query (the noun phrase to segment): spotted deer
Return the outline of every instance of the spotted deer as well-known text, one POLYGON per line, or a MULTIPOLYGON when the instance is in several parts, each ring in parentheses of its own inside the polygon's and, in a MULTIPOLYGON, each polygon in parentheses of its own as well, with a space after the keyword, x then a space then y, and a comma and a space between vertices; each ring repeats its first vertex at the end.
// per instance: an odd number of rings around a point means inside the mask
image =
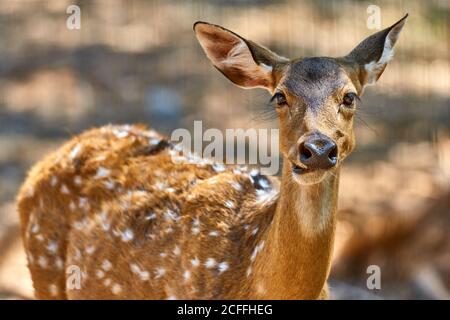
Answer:
POLYGON ((73 138, 59 149, 32 168, 18 195, 18 210, 20 214, 23 240, 36 295, 39 299, 322 299, 328 298, 327 279, 330 269, 335 229, 340 165, 355 147, 353 119, 365 87, 378 79, 393 56, 393 48, 406 21, 406 16, 393 25, 366 38, 348 54, 340 58, 314 57, 289 60, 222 27, 204 22, 195 23, 194 30, 199 43, 214 66, 232 82, 243 88, 263 87, 272 94, 280 126, 280 148, 283 159, 281 179, 262 175, 258 170, 216 163, 193 154, 180 154, 179 149, 166 138, 142 125, 122 126, 111 125, 91 130, 73 138), (67 280, 78 270, 80 279, 78 287, 67 280))

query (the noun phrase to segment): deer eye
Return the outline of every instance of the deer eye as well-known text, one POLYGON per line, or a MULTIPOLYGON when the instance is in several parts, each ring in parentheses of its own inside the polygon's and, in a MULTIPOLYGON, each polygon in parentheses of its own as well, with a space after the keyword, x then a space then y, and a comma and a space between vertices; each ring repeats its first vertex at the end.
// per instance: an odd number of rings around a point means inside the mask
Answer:
POLYGON ((287 101, 285 96, 282 92, 278 92, 272 97, 271 101, 275 100, 277 105, 282 106, 287 104, 287 101))
POLYGON ((346 93, 344 96, 342 104, 347 107, 352 107, 354 102, 355 98, 357 98, 357 95, 355 93, 351 92, 350 93, 346 93))

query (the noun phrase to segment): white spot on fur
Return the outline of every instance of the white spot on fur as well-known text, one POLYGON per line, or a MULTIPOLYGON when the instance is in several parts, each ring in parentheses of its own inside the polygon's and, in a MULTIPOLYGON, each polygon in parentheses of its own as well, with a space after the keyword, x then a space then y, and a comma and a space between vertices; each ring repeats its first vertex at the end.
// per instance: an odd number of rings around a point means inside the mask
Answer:
POLYGON ((166 189, 167 188, 167 184, 161 182, 157 182, 155 185, 157 189, 162 190, 166 189))
POLYGON ((110 281, 112 280, 108 278, 103 281, 104 286, 109 287, 110 286, 112 281, 110 281))
POLYGON ((88 199, 84 197, 80 197, 79 200, 79 207, 82 208, 87 208, 88 204, 88 199))
POLYGON ((94 160, 94 161, 101 162, 105 160, 106 160, 106 156, 104 155, 99 155, 101 156, 97 156, 94 160))
POLYGON ((261 173, 260 172, 258 169, 254 168, 255 169, 251 169, 250 173, 249 173, 252 178, 257 176, 261 173))
POLYGON ((173 253, 175 256, 179 256, 181 252, 181 251, 178 245, 177 244, 173 250, 173 253))
POLYGON ((260 186, 265 189, 268 189, 270 186, 271 188, 271 186, 268 180, 266 179, 259 179, 258 182, 259 186, 260 186))
POLYGON ((109 222, 105 221, 103 223, 102 221, 101 227, 103 231, 107 231, 109 230, 111 225, 110 224, 109 222))
POLYGON ((218 163, 214 163, 212 166, 213 170, 217 172, 221 172, 225 171, 226 167, 222 164, 218 163))
POLYGON ((133 231, 131 229, 127 229, 122 233, 121 238, 121 239, 124 243, 125 242, 131 241, 134 237, 133 231))
POLYGON ((89 246, 88 245, 85 249, 85 251, 88 255, 92 255, 94 253, 95 249, 96 248, 92 245, 89 246))
POLYGON ((76 147, 73 147, 70 153, 70 158, 73 159, 76 157, 81 149, 81 144, 78 143, 78 144, 74 146, 76 147))
POLYGON ((145 220, 152 220, 156 219, 156 215, 155 213, 152 213, 148 214, 145 218, 145 220))
POLYGON ((111 262, 109 260, 105 259, 106 260, 103 260, 101 267, 104 271, 108 271, 111 270, 112 266, 111 262))
POLYGON ((192 221, 193 226, 200 226, 200 220, 197 216, 193 221, 193 223, 192 221))
POLYGON ((172 295, 170 296, 168 296, 166 300, 177 300, 176 296, 172 295))
POLYGON ((55 266, 56 264, 57 269, 62 270, 64 267, 64 263, 62 259, 61 258, 57 258, 55 261, 55 266))
POLYGON ((193 260, 192 258, 191 261, 192 266, 196 267, 200 265, 200 262, 198 258, 196 256, 193 260))
POLYGON ((75 211, 76 207, 75 203, 72 201, 71 200, 69 204, 69 208, 71 211, 75 211))
POLYGON ((52 187, 56 186, 56 185, 58 182, 58 178, 56 176, 52 176, 50 182, 50 183, 52 187))
POLYGON ((230 183, 231 185, 235 190, 240 191, 242 190, 242 187, 240 183, 234 181, 230 183))
POLYGON ((187 281, 190 279, 191 274, 189 270, 185 270, 187 271, 184 271, 183 276, 184 280, 187 281))
POLYGON ((74 179, 74 184, 78 186, 80 186, 82 184, 82 180, 80 176, 75 176, 74 179))
POLYGON ((264 206, 271 204, 277 199, 278 195, 278 194, 277 190, 274 189, 264 190, 259 189, 255 191, 257 195, 256 202, 258 204, 264 206))
POLYGON ((131 271, 134 273, 139 273, 141 271, 140 267, 136 264, 130 264, 131 271))
POLYGON ((99 269, 96 271, 96 275, 98 279, 100 279, 104 278, 105 274, 103 270, 99 269))
POLYGON ((226 200, 228 201, 225 201, 225 206, 231 209, 233 209, 235 206, 234 202, 230 200, 226 200))
POLYGON ((178 215, 173 211, 169 209, 166 212, 165 210, 164 216, 167 221, 173 220, 174 221, 178 221, 179 219, 178 215))
POLYGON ((33 224, 33 225, 30 231, 31 231, 32 234, 35 234, 39 232, 40 228, 38 223, 37 223, 33 224))
POLYGON ((218 183, 220 179, 216 176, 213 177, 206 180, 207 185, 208 184, 214 184, 218 183))
POLYGON ((105 187, 109 190, 115 189, 114 188, 115 184, 114 181, 110 180, 108 180, 104 182, 105 187))
POLYGON ((191 231, 193 235, 198 235, 200 232, 200 228, 198 227, 192 227, 191 231))
POLYGON ((147 271, 142 271, 138 273, 139 278, 143 281, 148 281, 150 277, 149 272, 147 271))
POLYGON ((252 268, 250 267, 248 267, 246 272, 246 276, 249 277, 250 276, 252 272, 252 268))
POLYGON ((44 269, 47 268, 48 264, 47 258, 43 257, 45 256, 40 256, 38 259, 38 263, 40 267, 44 269))
POLYGON ((150 138, 148 141, 149 144, 153 146, 156 145, 158 145, 160 143, 161 139, 155 138, 150 138))
POLYGON ((147 271, 141 271, 139 274, 139 276, 142 281, 146 281, 149 280, 149 272, 147 271))
POLYGON ((70 191, 66 185, 64 184, 62 184, 61 189, 60 188, 61 193, 65 194, 69 194, 70 192, 70 191))
POLYGON ((167 253, 163 252, 162 251, 159 255, 161 256, 159 257, 165 258, 167 255, 167 253))
POLYGON ((193 235, 198 235, 200 232, 200 221, 198 217, 197 217, 193 220, 192 225, 191 231, 193 235))
POLYGON ((165 233, 168 233, 166 234, 171 233, 173 232, 173 228, 171 227, 169 227, 165 229, 165 233))
POLYGON ((256 227, 252 230, 251 235, 254 235, 252 236, 256 235, 259 229, 259 227, 256 227))
POLYGON ((38 241, 43 242, 44 240, 44 238, 42 234, 38 234, 37 233, 36 238, 38 241))
POLYGON ((258 253, 261 252, 265 244, 265 242, 264 241, 260 241, 259 243, 254 249, 250 258, 251 261, 254 261, 255 260, 258 253))
POLYGON ((122 291, 122 287, 118 284, 117 283, 113 285, 111 289, 113 294, 117 295, 121 293, 122 291))
POLYGON ((158 279, 162 277, 166 272, 165 268, 161 267, 157 267, 159 268, 156 268, 155 273, 155 279, 158 279))
POLYGON ((120 139, 123 138, 127 137, 129 134, 129 132, 124 130, 121 130, 115 129, 114 128, 113 133, 116 137, 120 139))
POLYGON ((216 264, 216 262, 214 258, 208 258, 204 265, 205 265, 206 268, 213 268, 216 264))
POLYGON ((55 242, 49 242, 47 246, 47 250, 52 254, 55 254, 57 252, 58 248, 58 244, 55 242))
POLYGON ((133 273, 137 274, 142 281, 147 281, 149 278, 149 272, 141 269, 137 264, 130 264, 130 267, 133 273))
POLYGON ((111 172, 112 171, 103 167, 99 167, 97 170, 96 175, 95 174, 94 179, 101 179, 109 176, 111 172))
POLYGON ((208 233, 210 234, 208 235, 215 237, 216 237, 220 234, 216 231, 212 231, 208 233))
POLYGON ((257 250, 261 251, 264 247, 265 245, 265 241, 263 239, 261 242, 260 240, 258 247, 259 245, 259 249, 257 250))
POLYGON ((218 269, 220 273, 224 272, 229 269, 229 264, 226 262, 222 262, 218 265, 218 269))

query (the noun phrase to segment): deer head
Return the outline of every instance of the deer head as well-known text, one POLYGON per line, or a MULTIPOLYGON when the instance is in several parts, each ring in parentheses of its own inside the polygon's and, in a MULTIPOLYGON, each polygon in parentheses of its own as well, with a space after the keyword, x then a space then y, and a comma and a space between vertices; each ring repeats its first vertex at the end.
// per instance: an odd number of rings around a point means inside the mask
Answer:
POLYGON ((198 40, 206 54, 216 68, 235 84, 244 88, 265 88, 272 94, 272 98, 276 103, 275 108, 278 114, 280 126, 280 149, 286 162, 290 163, 292 179, 301 184, 314 184, 320 182, 327 174, 336 171, 342 162, 354 149, 355 144, 353 121, 362 94, 366 85, 373 84, 382 74, 388 62, 392 59, 394 46, 407 18, 407 15, 393 25, 366 38, 346 56, 337 58, 321 57, 298 58, 290 60, 275 53, 222 27, 204 22, 194 23, 194 30, 198 40))

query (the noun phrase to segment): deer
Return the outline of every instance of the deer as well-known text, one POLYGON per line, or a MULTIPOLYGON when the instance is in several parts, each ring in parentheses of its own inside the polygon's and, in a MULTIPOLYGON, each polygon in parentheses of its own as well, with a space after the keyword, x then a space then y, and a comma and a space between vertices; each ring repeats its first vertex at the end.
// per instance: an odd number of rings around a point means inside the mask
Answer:
POLYGON ((281 178, 263 175, 258 169, 248 169, 242 166, 214 162, 192 153, 181 154, 177 144, 145 125, 109 125, 91 129, 74 137, 33 167, 19 191, 17 203, 23 241, 36 299, 329 299, 327 280, 330 272, 335 233, 340 167, 355 147, 353 123, 365 87, 377 81, 393 56, 394 48, 408 14, 393 25, 366 38, 344 57, 307 57, 288 59, 221 26, 199 21, 193 27, 197 40, 214 67, 233 83, 242 88, 264 88, 271 94, 279 124, 279 141, 282 160, 281 178), (79 283, 72 281, 77 274, 79 283))

